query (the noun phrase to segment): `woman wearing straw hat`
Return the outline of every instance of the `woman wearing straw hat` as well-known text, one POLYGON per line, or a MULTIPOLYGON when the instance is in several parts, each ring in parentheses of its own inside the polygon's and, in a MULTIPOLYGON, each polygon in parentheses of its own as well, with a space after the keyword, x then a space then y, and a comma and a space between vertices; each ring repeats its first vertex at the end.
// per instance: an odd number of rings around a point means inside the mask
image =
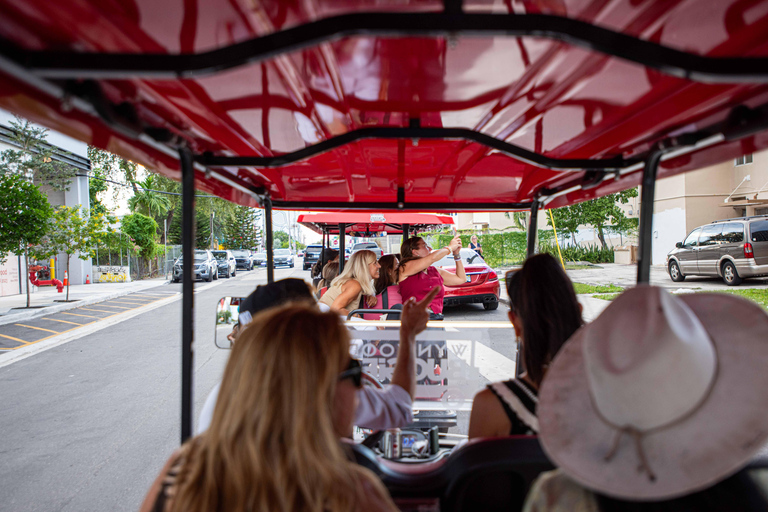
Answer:
POLYGON ((768 502, 758 483, 744 468, 768 440, 768 315, 755 303, 723 294, 693 294, 676 298, 658 287, 641 286, 622 293, 596 320, 573 335, 552 363, 539 395, 538 413, 542 446, 559 470, 542 475, 530 492, 525 511, 602 511, 623 510, 662 511, 768 511, 768 502))
POLYGON ((509 316, 520 343, 520 357, 525 369, 519 378, 493 383, 475 396, 469 423, 469 438, 536 434, 540 428, 536 415, 537 392, 548 366, 566 340, 583 324, 580 305, 576 297, 572 283, 556 260, 548 254, 540 254, 527 259, 521 270, 507 274, 506 281, 510 302, 509 316))

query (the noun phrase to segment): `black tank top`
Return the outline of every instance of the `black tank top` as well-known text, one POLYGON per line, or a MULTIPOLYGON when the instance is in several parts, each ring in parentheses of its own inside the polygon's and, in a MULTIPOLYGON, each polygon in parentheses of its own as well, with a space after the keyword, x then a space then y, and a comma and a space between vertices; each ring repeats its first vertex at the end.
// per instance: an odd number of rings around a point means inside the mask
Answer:
POLYGON ((511 379, 506 381, 493 383, 487 386, 500 401, 512 425, 509 435, 537 435, 539 430, 536 414, 536 408, 538 401, 536 390, 523 380, 511 379))

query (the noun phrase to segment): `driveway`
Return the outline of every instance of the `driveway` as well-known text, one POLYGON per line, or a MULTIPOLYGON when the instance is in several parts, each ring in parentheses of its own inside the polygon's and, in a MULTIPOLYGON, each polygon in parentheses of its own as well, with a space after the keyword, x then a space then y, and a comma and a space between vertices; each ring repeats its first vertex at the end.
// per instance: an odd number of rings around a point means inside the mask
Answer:
MULTIPOLYGON (((676 283, 671 280, 664 266, 651 266, 651 285, 659 286, 674 291, 679 289, 714 290, 748 288, 765 288, 768 284, 768 277, 748 279, 744 280, 741 285, 734 287, 728 287, 721 278, 698 277, 687 277, 685 281, 676 283)), ((637 269, 636 265, 606 264, 599 264, 599 267, 587 267, 583 270, 566 270, 572 281, 586 284, 599 285, 612 284, 623 287, 635 286, 637 269)))

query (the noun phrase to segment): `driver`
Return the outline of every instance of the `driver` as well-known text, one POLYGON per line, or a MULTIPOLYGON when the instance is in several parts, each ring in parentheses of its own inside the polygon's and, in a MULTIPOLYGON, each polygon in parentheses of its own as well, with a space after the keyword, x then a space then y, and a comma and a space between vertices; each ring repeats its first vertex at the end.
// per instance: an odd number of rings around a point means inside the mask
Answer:
MULTIPOLYGON (((412 298, 404 304, 400 330, 400 343, 396 362, 391 379, 391 384, 381 389, 365 386, 359 390, 354 424, 359 426, 376 430, 403 427, 413 422, 412 402, 416 391, 416 372, 415 335, 425 329, 428 318, 427 307, 439 290, 436 286, 426 297, 419 302, 412 298)), ((255 315, 263 311, 290 302, 315 302, 308 284, 301 279, 292 278, 257 287, 255 291, 240 303, 239 322, 241 329, 247 325, 255 315)), ((206 430, 210 424, 221 384, 219 382, 208 395, 200 415, 196 433, 198 434, 206 430)))

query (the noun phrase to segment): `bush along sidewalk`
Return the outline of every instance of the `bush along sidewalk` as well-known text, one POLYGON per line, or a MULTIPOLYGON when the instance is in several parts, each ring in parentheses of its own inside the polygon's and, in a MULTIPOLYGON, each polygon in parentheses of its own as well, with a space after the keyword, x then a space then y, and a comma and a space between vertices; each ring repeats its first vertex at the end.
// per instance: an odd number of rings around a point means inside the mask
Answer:
MULTIPOLYGON (((602 248, 596 245, 588 245, 586 246, 561 246, 560 250, 565 261, 583 261, 591 263, 614 263, 614 252, 613 247, 602 248)), ((539 252, 546 252, 552 254, 555 258, 559 258, 557 246, 553 243, 542 243, 539 247, 539 252)))
MULTIPOLYGON (((506 231, 497 233, 479 234, 478 237, 483 250, 483 257, 486 263, 493 268, 522 264, 526 257, 527 241, 527 233, 522 231, 506 231)), ((453 237, 451 233, 429 232, 419 234, 434 248, 446 247, 453 237)), ((538 239, 540 243, 554 244, 554 235, 552 230, 538 230, 538 239)), ((474 231, 467 230, 459 233, 464 248, 469 247, 470 239, 474 231)))

